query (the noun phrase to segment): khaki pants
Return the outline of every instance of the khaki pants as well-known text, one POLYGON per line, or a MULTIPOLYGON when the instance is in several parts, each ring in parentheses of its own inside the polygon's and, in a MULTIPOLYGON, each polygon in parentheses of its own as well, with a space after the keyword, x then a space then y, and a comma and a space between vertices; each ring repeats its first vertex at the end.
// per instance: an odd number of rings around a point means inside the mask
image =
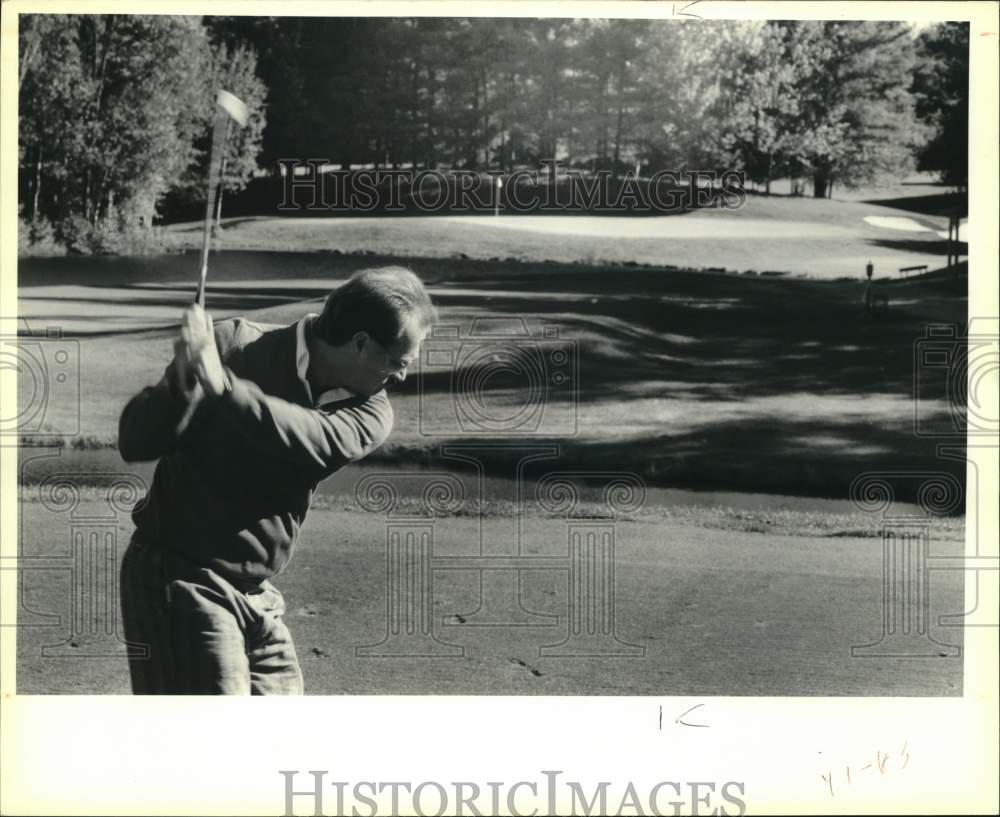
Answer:
POLYGON ((146 648, 147 656, 129 658, 133 694, 303 694, 302 677, 291 636, 283 621, 284 602, 280 592, 268 580, 249 591, 241 590, 213 570, 193 564, 175 552, 141 539, 136 533, 124 555, 121 570, 121 604, 126 641, 146 648))

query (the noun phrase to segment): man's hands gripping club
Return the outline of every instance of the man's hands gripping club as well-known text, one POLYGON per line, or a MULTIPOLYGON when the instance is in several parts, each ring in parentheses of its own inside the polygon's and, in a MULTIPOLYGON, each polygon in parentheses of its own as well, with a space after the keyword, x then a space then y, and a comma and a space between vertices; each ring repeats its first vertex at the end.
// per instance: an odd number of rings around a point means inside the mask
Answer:
POLYGON ((174 346, 175 353, 174 364, 177 368, 178 380, 188 392, 200 388, 209 397, 220 397, 226 390, 226 375, 216 346, 212 318, 200 305, 194 304, 184 310, 181 325, 181 336, 174 346))

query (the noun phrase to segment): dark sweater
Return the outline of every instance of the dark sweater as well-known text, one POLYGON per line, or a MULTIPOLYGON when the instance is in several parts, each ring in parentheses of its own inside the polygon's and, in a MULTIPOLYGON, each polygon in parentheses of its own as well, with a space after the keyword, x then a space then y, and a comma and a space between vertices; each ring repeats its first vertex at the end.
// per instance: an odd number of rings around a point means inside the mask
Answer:
POLYGON ((119 423, 119 451, 127 462, 159 459, 148 495, 132 512, 139 535, 179 551, 197 563, 210 567, 240 586, 251 586, 280 572, 287 564, 317 483, 350 462, 358 460, 385 441, 392 427, 393 415, 385 391, 313 408, 296 368, 296 325, 277 327, 236 319, 215 326, 216 341, 232 389, 216 399, 203 396, 195 402, 173 378, 171 366, 158 384, 144 389, 126 405, 119 423))

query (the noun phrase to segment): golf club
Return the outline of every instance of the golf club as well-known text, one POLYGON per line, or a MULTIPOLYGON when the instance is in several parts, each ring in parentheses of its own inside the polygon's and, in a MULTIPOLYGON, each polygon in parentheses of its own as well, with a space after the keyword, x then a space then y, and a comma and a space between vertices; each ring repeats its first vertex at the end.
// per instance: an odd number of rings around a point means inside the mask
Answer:
POLYGON ((242 128, 247 125, 249 118, 248 108, 238 97, 221 88, 217 94, 215 115, 213 123, 207 185, 206 203, 199 283, 195 300, 198 305, 204 307, 205 291, 211 234, 211 227, 216 198, 222 181, 220 169, 223 149, 228 137, 231 123, 234 119, 242 128))

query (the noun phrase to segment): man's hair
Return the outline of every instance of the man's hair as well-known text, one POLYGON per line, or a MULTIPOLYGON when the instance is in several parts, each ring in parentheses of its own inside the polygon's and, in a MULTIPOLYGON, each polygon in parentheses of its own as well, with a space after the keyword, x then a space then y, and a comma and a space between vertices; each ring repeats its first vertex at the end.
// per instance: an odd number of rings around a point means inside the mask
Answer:
POLYGON ((384 346, 390 346, 400 337, 406 323, 412 316, 416 317, 421 327, 429 327, 437 318, 436 310, 420 279, 409 269, 399 266, 388 266, 359 271, 327 297, 323 310, 314 327, 317 336, 335 346, 349 341, 358 331, 364 331, 384 346))

